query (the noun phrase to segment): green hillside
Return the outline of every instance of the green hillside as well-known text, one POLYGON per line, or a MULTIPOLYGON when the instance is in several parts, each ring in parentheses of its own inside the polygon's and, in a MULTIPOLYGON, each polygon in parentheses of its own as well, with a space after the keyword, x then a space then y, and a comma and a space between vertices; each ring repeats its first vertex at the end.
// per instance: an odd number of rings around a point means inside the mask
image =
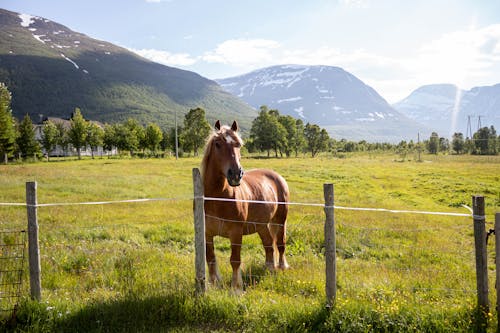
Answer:
POLYGON ((15 117, 20 118, 29 113, 34 120, 39 119, 39 115, 61 117, 68 117, 75 107, 79 107, 87 118, 104 122, 122 121, 130 117, 135 118, 144 123, 153 121, 164 127, 173 126, 175 111, 179 113, 179 118, 191 108, 200 107, 205 109, 210 122, 218 118, 227 123, 237 118, 243 129, 249 129, 251 120, 257 115, 255 110, 240 100, 221 89, 218 84, 195 73, 154 63, 127 50, 109 43, 93 39, 85 35, 72 31, 66 27, 42 18, 29 17, 24 23, 19 14, 0 9, 0 82, 6 83, 12 93, 12 107, 15 117))

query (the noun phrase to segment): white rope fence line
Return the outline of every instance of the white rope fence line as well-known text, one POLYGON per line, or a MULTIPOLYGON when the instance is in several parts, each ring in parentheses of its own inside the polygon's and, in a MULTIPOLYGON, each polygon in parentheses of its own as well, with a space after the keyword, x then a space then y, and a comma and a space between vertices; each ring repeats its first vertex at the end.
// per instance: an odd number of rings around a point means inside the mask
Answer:
POLYGON ((0 203, 0 206, 13 206, 36 207, 42 207, 63 206, 86 205, 102 205, 124 203, 140 203, 144 202, 165 201, 173 201, 192 200, 192 197, 186 197, 182 198, 152 198, 134 199, 130 199, 107 201, 80 202, 56 203, 49 203, 33 205, 29 205, 25 203, 0 203))
MULTIPOLYGON (((0 206, 13 206, 36 207, 70 206, 79 205, 102 205, 124 203, 138 203, 160 201, 171 201, 190 200, 200 198, 198 197, 185 197, 181 198, 153 198, 131 199, 107 201, 83 202, 55 203, 49 203, 33 205, 29 205, 25 203, 0 203, 0 206)), ((399 214, 416 214, 437 215, 463 217, 473 217, 477 219, 485 219, 485 216, 473 216, 471 208, 465 205, 461 205, 472 213, 467 214, 465 213, 441 212, 410 210, 400 210, 381 208, 349 207, 333 205, 333 208, 338 210, 365 211, 385 212, 399 214)), ((287 202, 237 199, 210 197, 202 197, 206 201, 237 202, 264 204, 270 204, 306 206, 317 207, 332 208, 331 206, 326 206, 325 204, 315 203, 287 202)))
MULTIPOLYGON (((443 212, 422 211, 410 210, 399 210, 380 208, 372 208, 352 207, 338 206, 334 205, 333 208, 338 210, 366 211, 375 211, 379 212, 400 213, 420 214, 437 215, 454 216, 461 217, 473 217, 471 208, 465 205, 461 205, 465 208, 471 211, 470 214, 463 213, 443 212)), ((250 200, 234 199, 224 198, 208 197, 204 197, 204 200, 209 201, 237 202, 253 203, 264 204, 275 204, 290 205, 311 206, 328 208, 332 208, 331 206, 326 206, 325 204, 311 203, 287 202, 272 201, 250 200)))

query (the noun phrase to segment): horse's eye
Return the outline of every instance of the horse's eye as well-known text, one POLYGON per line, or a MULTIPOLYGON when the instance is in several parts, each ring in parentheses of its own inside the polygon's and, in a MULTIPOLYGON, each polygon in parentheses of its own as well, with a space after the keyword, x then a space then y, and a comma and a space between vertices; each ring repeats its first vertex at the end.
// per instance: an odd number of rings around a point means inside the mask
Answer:
POLYGON ((235 143, 234 147, 235 146, 237 148, 241 148, 241 144, 239 143, 235 143))
POLYGON ((215 145, 218 150, 221 146, 220 142, 215 142, 215 145))

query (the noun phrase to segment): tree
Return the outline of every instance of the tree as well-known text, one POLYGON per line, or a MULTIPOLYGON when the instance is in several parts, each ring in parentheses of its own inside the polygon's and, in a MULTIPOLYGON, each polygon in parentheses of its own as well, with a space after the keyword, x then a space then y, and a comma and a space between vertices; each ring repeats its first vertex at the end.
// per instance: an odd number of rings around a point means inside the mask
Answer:
POLYGON ((112 125, 106 124, 104 128, 103 141, 103 149, 109 152, 111 151, 118 146, 117 141, 116 126, 112 125))
POLYGON ((450 144, 448 139, 443 137, 440 137, 439 140, 439 151, 443 152, 444 153, 449 151, 450 149, 450 144))
POLYGON ((464 151, 465 145, 465 143, 463 133, 454 133, 453 135, 452 142, 451 147, 452 145, 452 150, 453 150, 457 153, 455 154, 460 154, 464 151))
POLYGON ((276 110, 270 110, 265 106, 261 106, 259 114, 257 118, 256 117, 252 123, 250 136, 256 149, 263 151, 267 151, 269 157, 271 148, 275 150, 275 156, 278 157, 278 150, 283 149, 286 145, 286 130, 282 124, 278 121, 279 117, 279 112, 276 110))
POLYGON ((49 161, 50 157, 50 152, 54 150, 58 143, 59 139, 59 132, 57 126, 52 121, 48 120, 47 120, 43 123, 42 132, 42 145, 47 155, 47 161, 49 161))
POLYGON ((145 137, 146 147, 155 155, 158 148, 163 138, 163 134, 159 126, 153 123, 150 123, 147 127, 145 131, 145 137))
POLYGON ((79 108, 76 108, 70 121, 70 128, 68 134, 69 141, 77 151, 78 159, 81 159, 81 148, 85 146, 88 133, 87 130, 88 126, 88 122, 84 119, 79 108))
POLYGON ((498 153, 496 129, 492 125, 490 128, 486 127, 480 128, 473 136, 474 145, 473 150, 473 154, 490 155, 495 155, 498 153))
POLYGON ((87 129, 86 145, 90 146, 91 150, 92 159, 94 159, 94 153, 98 148, 98 147, 103 145, 104 134, 104 130, 98 125, 95 123, 89 123, 87 129))
POLYGON ((192 109, 185 115, 184 122, 184 128, 183 132, 180 136, 183 148, 188 151, 193 151, 195 156, 199 155, 198 154, 198 150, 204 146, 205 142, 211 131, 211 127, 205 117, 205 110, 201 108, 195 108, 197 109, 192 109))
POLYGON ((429 153, 433 154, 437 154, 439 149, 439 137, 437 133, 436 132, 432 132, 427 147, 428 145, 428 149, 429 153))
POLYGON ((12 117, 12 112, 10 108, 11 96, 9 91, 5 85, 0 81, 0 158, 3 158, 5 163, 7 163, 8 159, 14 155, 14 153, 16 142, 16 133, 14 117, 12 117))
POLYGON ((70 142, 69 141, 68 129, 65 126, 63 122, 58 122, 54 125, 56 125, 57 131, 58 132, 57 139, 57 144, 60 145, 63 151, 64 155, 65 155, 68 150, 70 142))
POLYGON ((19 135, 17 139, 17 143, 20 154, 21 153, 22 158, 35 157, 41 153, 39 144, 35 137, 35 132, 33 124, 31 119, 28 114, 27 114, 19 125, 19 135))
POLYGON ((295 147, 295 141, 297 138, 297 132, 296 121, 290 114, 285 116, 279 116, 278 121, 283 127, 286 133, 285 139, 283 143, 283 149, 287 157, 291 157, 290 156, 295 147))
POLYGON ((296 136, 293 143, 294 144, 293 149, 295 153, 296 158, 297 157, 299 152, 303 151, 304 148, 306 144, 306 140, 304 134, 304 130, 305 130, 303 121, 301 119, 297 119, 296 122, 296 130, 295 134, 296 136))
POLYGON ((250 134, 253 144, 255 148, 261 151, 267 151, 268 158, 272 147, 272 134, 270 130, 271 126, 271 116, 269 115, 267 107, 261 106, 259 114, 252 122, 250 134))
POLYGON ((321 129, 318 125, 314 124, 312 125, 307 123, 305 127, 305 131, 304 132, 307 144, 307 149, 311 152, 311 156, 314 157, 321 151, 325 151, 328 146, 329 136, 325 129, 321 129))

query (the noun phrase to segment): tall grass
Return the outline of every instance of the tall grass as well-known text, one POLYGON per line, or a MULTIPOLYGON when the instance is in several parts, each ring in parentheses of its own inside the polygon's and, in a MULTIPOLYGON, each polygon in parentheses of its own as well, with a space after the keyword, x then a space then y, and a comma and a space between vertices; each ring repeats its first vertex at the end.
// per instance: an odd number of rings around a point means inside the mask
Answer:
MULTIPOLYGON (((264 269, 264 252, 258 236, 245 237, 242 251, 245 293, 236 297, 230 290, 231 269, 229 264, 230 246, 228 239, 216 238, 216 249, 224 282, 221 289, 210 288, 205 297, 194 296, 194 262, 191 169, 199 166, 200 158, 179 159, 117 160, 111 159, 55 162, 0 166, 0 202, 24 202, 25 181, 38 181, 38 203, 59 203, 150 198, 167 199, 162 201, 100 205, 39 207, 43 300, 40 304, 29 299, 28 282, 25 274, 23 300, 17 314, 17 324, 4 322, 5 329, 13 331, 129 332, 260 331, 469 331, 475 328, 475 280, 472 223, 470 218, 336 210, 338 293, 335 308, 329 312, 325 310, 323 236, 324 213, 320 206, 291 206, 287 229, 288 241, 287 251, 292 270, 271 274, 264 269)), ((485 194, 488 228, 500 206, 500 157, 426 156, 425 162, 398 162, 394 155, 353 154, 341 158, 243 159, 244 168, 271 167, 287 178, 294 203, 323 203, 322 183, 335 183, 335 205, 394 209, 467 212, 461 205, 470 205, 472 194, 485 194)), ((25 208, 0 206, 0 230, 25 228, 25 208)), ((490 264, 493 264, 493 242, 489 242, 490 264)), ((490 286, 494 286, 492 270, 490 286)), ((492 305, 495 299, 491 290, 492 305)))

